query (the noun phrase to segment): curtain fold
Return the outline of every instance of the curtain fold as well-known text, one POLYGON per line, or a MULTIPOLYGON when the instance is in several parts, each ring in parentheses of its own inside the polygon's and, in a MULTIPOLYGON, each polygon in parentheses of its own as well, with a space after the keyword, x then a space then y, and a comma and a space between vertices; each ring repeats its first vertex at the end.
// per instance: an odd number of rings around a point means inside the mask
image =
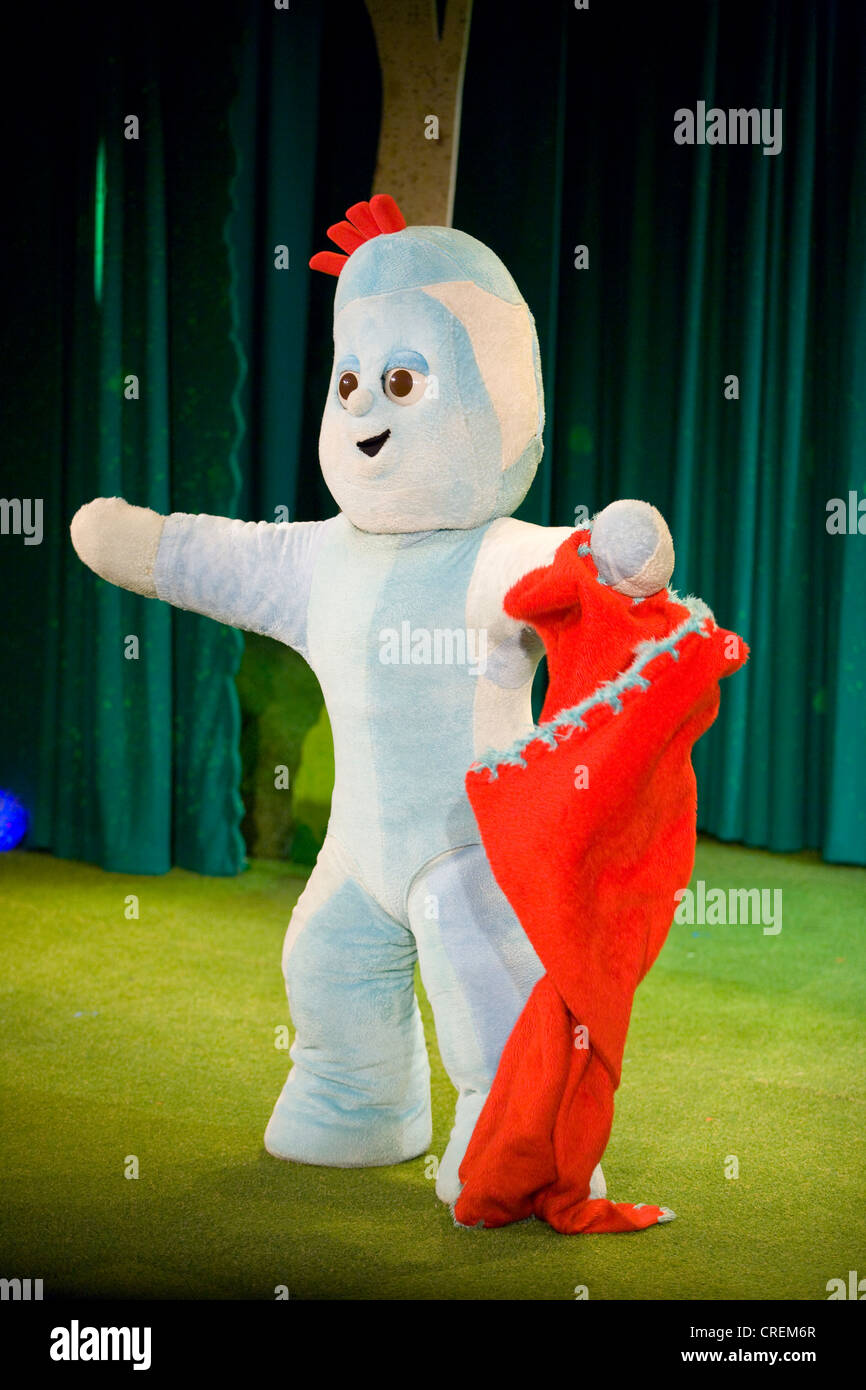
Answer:
POLYGON ((48 235, 12 237, 23 293, 11 297, 6 357, 22 387, 9 402, 9 438, 18 446, 4 472, 5 495, 44 497, 46 534, 40 547, 2 548, 2 574, 14 597, 3 682, 19 719, 3 731, 3 782, 22 792, 32 812, 28 845, 125 873, 162 873, 175 863, 202 873, 233 874, 242 866, 239 724, 234 677, 243 644, 238 633, 116 588, 95 577, 74 555, 67 527, 77 507, 96 496, 119 495, 162 512, 187 509, 235 514, 239 489, 232 403, 239 367, 231 336, 226 222, 233 163, 226 116, 236 83, 231 59, 240 36, 240 12, 226 3, 186 18, 157 7, 128 24, 115 7, 96 5, 84 14, 60 15, 46 56, 35 19, 17 35, 18 78, 34 104, 34 145, 12 153, 26 207, 43 216, 48 235), (43 408, 55 424, 49 450, 35 420, 43 408), (48 273, 52 296, 27 297, 48 273), (54 349, 47 368, 39 361, 43 344, 54 349))
MULTIPOLYGON (((825 700, 830 718, 828 772, 820 805, 825 809, 824 855, 830 862, 866 861, 866 797, 863 790, 866 773, 866 505, 856 535, 826 537, 825 545, 832 546, 833 585, 825 590, 828 617, 838 603, 832 628, 832 679, 827 682, 825 700)), ((866 496, 866 166, 866 108, 860 98, 866 69, 866 16, 861 9, 858 30, 840 35, 840 45, 846 45, 846 85, 849 97, 849 138, 858 156, 849 168, 834 148, 831 169, 841 184, 841 195, 833 207, 840 240, 841 320, 839 327, 839 377, 830 401, 822 400, 824 382, 816 380, 820 413, 838 404, 837 422, 838 460, 834 459, 832 496, 847 499, 852 495, 861 507, 866 496)))
POLYGON ((307 264, 315 248, 312 209, 319 149, 318 114, 323 12, 318 4, 304 2, 292 8, 290 24, 278 22, 260 7, 251 7, 237 59, 238 87, 230 111, 230 125, 236 168, 233 203, 227 234, 233 258, 237 332, 246 370, 237 402, 245 425, 239 451, 242 515, 269 520, 298 518, 300 474, 317 466, 316 458, 304 459, 302 441, 311 275, 307 264), (275 247, 287 247, 288 269, 275 268, 275 247))
MULTIPOLYGON (((644 496, 668 517, 677 549, 676 588, 700 594, 753 648, 750 664, 725 686, 720 718, 695 751, 703 831, 781 852, 815 847, 830 862, 866 863, 866 538, 827 532, 827 502, 866 496, 866 9, 837 0, 656 6, 628 11, 537 0, 531 24, 505 24, 496 0, 475 0, 466 71, 454 224, 492 245, 513 272, 537 319, 547 395, 546 455, 520 516, 546 524, 571 524, 619 496, 644 496), (783 149, 674 144, 674 111, 697 104, 783 109, 783 149), (738 377, 739 399, 725 398, 725 378, 738 377), (575 268, 575 247, 586 245, 589 268, 575 268)), ((112 588, 79 564, 67 536, 72 512, 92 496, 117 493, 146 506, 272 519, 278 506, 302 521, 334 514, 317 463, 317 435, 330 368, 333 283, 305 269, 327 226, 372 186, 381 96, 373 33, 361 0, 331 13, 307 0, 286 11, 222 0, 209 5, 153 6, 134 20, 106 3, 52 17, 52 44, 42 43, 40 14, 10 20, 9 47, 17 56, 7 119, 29 133, 9 148, 4 240, 16 282, 2 327, 6 364, 3 497, 43 499, 45 539, 38 547, 2 536, 0 581, 10 598, 5 626, 0 781, 31 807, 30 845, 128 872, 160 873, 175 863, 203 873, 235 873, 242 865, 238 696, 233 682, 243 645, 237 632, 112 588), (289 247, 290 271, 274 268, 275 245, 289 247), (140 117, 140 139, 123 139, 128 114, 140 117), (138 400, 123 395, 129 374, 139 376, 138 400)))
POLYGON ((540 321, 551 444, 522 515, 549 524, 570 524, 579 505, 591 513, 620 495, 653 501, 669 520, 677 552, 674 586, 703 596, 724 625, 740 632, 753 649, 750 663, 725 689, 719 720, 695 749, 700 828, 723 839, 784 851, 817 847, 828 861, 866 863, 866 703, 866 572, 863 537, 827 535, 828 499, 866 494, 864 463, 866 268, 866 135, 862 86, 866 63, 866 11, 843 3, 671 6, 631 12, 628 27, 609 6, 557 16, 518 45, 502 42, 498 5, 476 0, 467 69, 455 223, 501 251, 540 321), (782 108, 783 152, 765 156, 759 146, 675 145, 674 111, 700 101, 721 108, 782 108), (559 230, 544 240, 507 235, 534 209, 542 225, 547 206, 555 206, 559 230), (552 271, 558 290, 557 314, 542 287, 552 271), (589 269, 575 270, 573 247, 588 246, 589 269), (562 170, 549 133, 564 128, 562 170), (567 78, 562 96, 555 80, 566 45, 567 78), (725 399, 725 378, 739 380, 739 399, 725 399))

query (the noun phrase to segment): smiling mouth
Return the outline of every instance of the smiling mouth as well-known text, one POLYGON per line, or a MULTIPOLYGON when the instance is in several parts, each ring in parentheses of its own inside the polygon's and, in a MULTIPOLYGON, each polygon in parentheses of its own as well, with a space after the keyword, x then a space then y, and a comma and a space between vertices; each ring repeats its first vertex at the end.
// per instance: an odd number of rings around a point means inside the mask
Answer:
POLYGON ((357 441, 357 447, 367 456, 372 458, 376 456, 389 437, 391 432, 389 428, 380 434, 361 441, 357 441))

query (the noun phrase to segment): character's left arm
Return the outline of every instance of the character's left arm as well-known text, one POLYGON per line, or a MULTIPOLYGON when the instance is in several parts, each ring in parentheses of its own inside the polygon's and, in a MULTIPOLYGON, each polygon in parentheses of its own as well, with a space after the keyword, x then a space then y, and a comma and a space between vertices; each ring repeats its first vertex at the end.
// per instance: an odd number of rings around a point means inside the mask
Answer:
MULTIPOLYGON (((639 600, 665 588, 671 577, 674 561, 673 543, 667 525, 658 510, 642 500, 622 499, 611 504, 595 516, 591 529, 590 551, 602 583, 639 600)), ((566 527, 543 527, 504 517, 489 528, 482 546, 470 596, 470 608, 478 625, 488 627, 494 640, 520 625, 505 614, 502 606, 505 595, 522 576, 551 563, 558 548, 576 532, 566 527)))
MULTIPOLYGON (((505 613, 503 602, 506 594, 523 575, 550 564, 558 548, 573 532, 570 527, 548 528, 507 517, 493 522, 483 540, 468 597, 467 611, 468 625, 486 631, 491 648, 520 636, 522 625, 505 613)), ((534 632, 527 628, 522 636, 531 645, 541 645, 534 632)))

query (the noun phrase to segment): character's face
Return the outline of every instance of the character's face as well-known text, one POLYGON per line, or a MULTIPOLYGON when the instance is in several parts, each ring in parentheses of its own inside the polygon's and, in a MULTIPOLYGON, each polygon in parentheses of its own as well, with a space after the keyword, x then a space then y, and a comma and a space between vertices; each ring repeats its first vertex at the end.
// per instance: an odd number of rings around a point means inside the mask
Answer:
POLYGON ((469 284, 394 291, 353 299, 336 315, 334 367, 320 434, 320 459, 325 481, 344 514, 361 530, 382 533, 471 528, 514 508, 528 485, 527 478, 517 499, 511 502, 505 476, 537 434, 539 415, 529 315, 521 319, 520 362, 506 332, 491 353, 491 315, 504 314, 517 331, 516 310, 469 284), (525 402, 517 413, 509 407, 522 384, 525 402))

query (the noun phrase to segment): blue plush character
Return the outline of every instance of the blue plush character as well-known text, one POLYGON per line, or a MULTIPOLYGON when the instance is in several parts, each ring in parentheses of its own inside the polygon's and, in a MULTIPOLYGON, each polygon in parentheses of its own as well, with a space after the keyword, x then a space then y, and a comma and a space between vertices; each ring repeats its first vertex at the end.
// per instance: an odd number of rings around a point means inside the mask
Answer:
MULTIPOLYGON (((71 532, 78 553, 97 573, 125 587, 286 643, 305 656, 320 681, 333 731, 336 777, 326 843, 289 924, 282 962, 295 1035, 290 1074, 266 1127, 265 1147, 281 1159, 331 1166, 389 1165, 425 1153, 431 1141, 430 1068, 413 981, 416 961, 431 1005, 443 1062, 457 1092, 455 1123, 438 1171, 437 1194, 448 1203, 459 1195, 458 1169, 506 1041, 542 967, 489 867, 463 784, 468 767, 489 748, 507 748, 532 727, 530 691, 542 647, 535 633, 504 614, 502 597, 523 574, 550 561, 571 530, 530 525, 511 517, 532 481, 542 451, 543 401, 538 347, 532 316, 507 270, 488 248, 463 232, 439 227, 406 227, 391 198, 356 205, 330 235, 350 254, 322 253, 311 264, 339 274, 334 311, 334 366, 320 436, 320 466, 340 512, 325 522, 269 524, 178 513, 165 518, 117 499, 98 499, 76 513, 71 532)), ((619 503, 597 563, 610 583, 638 596, 662 588, 670 575, 672 553, 665 523, 646 503, 619 503)), ((593 1192, 604 1193, 598 1168, 593 1192)))

